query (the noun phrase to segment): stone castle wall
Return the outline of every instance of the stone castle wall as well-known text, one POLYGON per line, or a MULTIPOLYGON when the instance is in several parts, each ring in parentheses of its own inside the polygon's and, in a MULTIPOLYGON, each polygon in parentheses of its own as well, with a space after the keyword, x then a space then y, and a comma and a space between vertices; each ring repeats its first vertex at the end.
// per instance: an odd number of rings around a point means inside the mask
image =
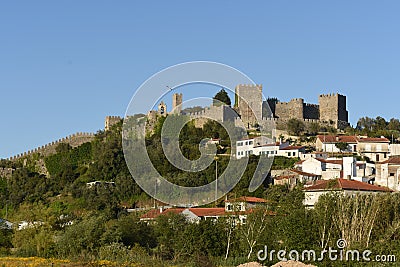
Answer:
POLYGON ((175 113, 180 114, 182 110, 182 100, 183 96, 182 93, 178 94, 179 93, 174 93, 172 99, 172 113, 175 113))
POLYGON ((117 123, 121 120, 121 117, 117 116, 106 116, 105 121, 105 128, 103 128, 107 131, 110 130, 111 126, 117 123))
POLYGON ((235 111, 233 111, 230 107, 222 105, 221 106, 217 106, 211 105, 212 106, 206 108, 201 111, 192 113, 188 113, 184 115, 188 115, 191 119, 196 119, 195 124, 196 127, 202 127, 206 123, 208 119, 212 119, 218 121, 234 121, 238 116, 235 111))
POLYGON ((13 172, 14 172, 14 169, 12 168, 6 168, 0 167, 0 177, 10 178, 11 177, 13 172))
POLYGON ((319 96, 320 114, 320 120, 323 121, 337 121, 338 115, 338 99, 332 94, 324 95, 324 94, 319 96))
POLYGON ((263 109, 262 104, 263 106, 262 91, 262 85, 254 85, 238 84, 235 89, 235 107, 241 116, 243 123, 249 126, 253 126, 259 120, 263 117, 263 109))
POLYGON ((289 101, 291 102, 277 102, 275 108, 275 116, 278 118, 285 119, 294 118, 302 120, 304 117, 303 118, 304 108, 304 100, 301 98, 296 98, 291 100, 289 101))
POLYGON ((320 120, 328 122, 329 121, 333 121, 338 128, 343 128, 343 124, 348 126, 348 112, 346 109, 346 97, 337 93, 335 94, 323 94, 319 96, 320 116, 320 120))
POLYGON ((85 133, 79 132, 60 139, 39 147, 14 156, 9 158, 8 160, 15 160, 35 154, 39 154, 43 156, 48 156, 56 153, 56 147, 61 143, 65 143, 71 145, 72 147, 76 147, 81 145, 84 143, 92 141, 94 137, 94 133, 85 133))
POLYGON ((346 109, 346 96, 341 95, 336 93, 337 94, 319 95, 319 104, 309 104, 304 102, 303 98, 297 98, 293 99, 288 102, 284 102, 268 103, 271 105, 271 110, 274 110, 274 117, 282 120, 286 120, 294 118, 301 120, 319 120, 320 123, 332 122, 332 125, 339 129, 344 129, 349 125, 348 120, 348 112, 346 109))
POLYGON ((320 116, 319 105, 315 104, 312 104, 304 103, 303 110, 303 118, 306 119, 314 119, 319 120, 320 116))

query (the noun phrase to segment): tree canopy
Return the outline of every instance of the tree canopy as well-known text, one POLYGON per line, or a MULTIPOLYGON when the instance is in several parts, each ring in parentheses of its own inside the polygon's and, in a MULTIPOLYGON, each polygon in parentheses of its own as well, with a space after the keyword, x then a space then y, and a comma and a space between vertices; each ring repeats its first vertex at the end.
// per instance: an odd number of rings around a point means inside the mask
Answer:
POLYGON ((222 104, 220 102, 224 103, 229 106, 231 105, 231 100, 227 92, 222 88, 213 98, 213 105, 218 105, 222 104))

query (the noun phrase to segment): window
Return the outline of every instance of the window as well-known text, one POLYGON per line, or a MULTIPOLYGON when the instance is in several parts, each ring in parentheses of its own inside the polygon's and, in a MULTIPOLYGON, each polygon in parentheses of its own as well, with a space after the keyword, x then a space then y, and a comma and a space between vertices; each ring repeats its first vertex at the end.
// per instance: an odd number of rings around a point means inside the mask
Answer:
POLYGON ((389 177, 390 176, 395 176, 395 173, 390 173, 389 177))
POLYGON ((228 211, 232 211, 233 209, 231 204, 227 204, 227 209, 228 211))
POLYGON ((291 156, 291 152, 288 152, 288 156, 290 157, 291 156))
POLYGON ((252 155, 253 153, 253 151, 251 149, 249 152, 249 155, 252 155))
POLYGON ((249 141, 249 145, 252 145, 253 143, 253 141, 249 141))
POLYGON ((245 145, 248 145, 248 141, 247 142, 246 140, 245 145))
POLYGON ((243 142, 239 142, 238 141, 237 146, 243 146, 243 142))

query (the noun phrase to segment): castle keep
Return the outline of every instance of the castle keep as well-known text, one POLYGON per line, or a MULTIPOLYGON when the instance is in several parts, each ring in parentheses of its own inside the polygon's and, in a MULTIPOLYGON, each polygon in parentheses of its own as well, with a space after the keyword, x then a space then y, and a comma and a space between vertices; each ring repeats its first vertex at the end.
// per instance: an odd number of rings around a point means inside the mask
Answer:
POLYGON ((238 84, 235 89, 235 109, 240 116, 245 125, 249 128, 255 124, 263 118, 262 97, 262 85, 252 85, 238 84))

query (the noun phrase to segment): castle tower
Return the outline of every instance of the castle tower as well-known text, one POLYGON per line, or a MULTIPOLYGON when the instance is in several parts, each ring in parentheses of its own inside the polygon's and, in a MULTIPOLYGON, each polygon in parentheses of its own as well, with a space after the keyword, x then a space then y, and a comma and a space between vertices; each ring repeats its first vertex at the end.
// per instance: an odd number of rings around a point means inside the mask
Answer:
POLYGON ((257 121, 261 121, 262 117, 262 105, 263 101, 262 96, 262 85, 250 85, 240 84, 235 87, 235 107, 238 112, 241 116, 243 123, 249 128, 253 127, 257 122, 257 121))
POLYGON ((158 106, 158 111, 161 116, 166 116, 167 114, 167 108, 166 104, 162 101, 158 106))
POLYGON ((291 100, 289 101, 291 102, 277 102, 275 108, 275 116, 283 120, 291 119, 293 118, 303 120, 304 108, 304 99, 300 98, 295 98, 291 100))
POLYGON ((334 126, 341 129, 345 128, 348 124, 348 112, 346 108, 346 96, 337 93, 335 94, 319 95, 319 104, 320 120, 327 122, 333 122, 334 126))
POLYGON ((117 123, 121 120, 121 117, 117 116, 106 116, 105 121, 105 129, 106 131, 110 130, 111 126, 117 123))
POLYGON ((172 113, 180 114, 182 110, 182 93, 178 94, 179 93, 174 93, 172 97, 172 113))

